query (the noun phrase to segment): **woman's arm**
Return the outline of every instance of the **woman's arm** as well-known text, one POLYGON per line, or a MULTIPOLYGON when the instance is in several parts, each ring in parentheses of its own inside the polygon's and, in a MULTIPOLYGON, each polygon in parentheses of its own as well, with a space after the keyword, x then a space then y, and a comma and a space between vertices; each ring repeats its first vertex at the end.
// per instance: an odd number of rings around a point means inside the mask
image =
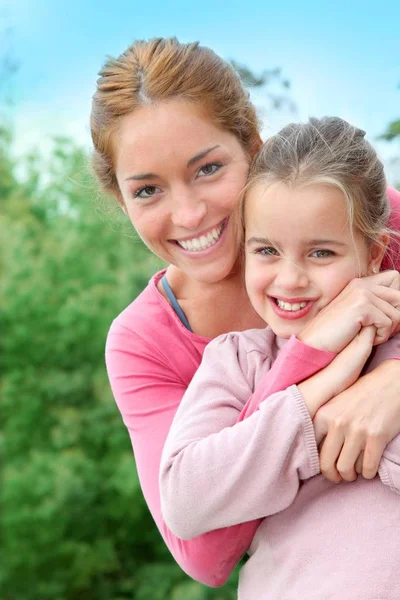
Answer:
POLYGON ((325 437, 320 453, 321 471, 330 481, 353 481, 356 476, 355 467, 360 453, 364 453, 362 473, 365 478, 373 478, 376 474, 380 460, 388 443, 400 432, 400 364, 399 360, 386 360, 363 376, 352 386, 320 408, 314 419, 314 424, 317 440, 321 441, 325 437))
MULTIPOLYGON (((157 348, 157 339, 152 347, 144 343, 141 338, 128 328, 114 322, 109 333, 106 349, 106 362, 113 394, 131 438, 139 477, 144 496, 154 519, 169 549, 180 566, 192 577, 208 585, 222 585, 228 578, 231 572, 248 548, 260 521, 247 522, 230 528, 219 529, 186 541, 175 536, 166 525, 161 513, 159 484, 158 479, 161 455, 165 441, 175 414, 187 387, 157 348)), ((271 372, 271 381, 277 386, 282 376, 284 388, 292 380, 294 371, 299 381, 312 374, 330 362, 333 354, 311 349, 304 344, 292 342, 287 344, 282 351, 282 360, 276 363, 277 369, 271 372), (293 373, 290 367, 292 363, 295 367, 293 373), (294 353, 294 346, 300 351, 294 353)), ((269 379, 265 377, 257 384, 255 410, 268 394, 269 379)), ((249 391, 247 398, 251 403, 252 397, 249 391)))
MULTIPOLYGON (((387 194, 391 208, 388 225, 392 231, 400 232, 400 192, 394 188, 388 187, 387 190, 387 194)), ((389 246, 389 249, 384 258, 382 265, 382 269, 395 269, 400 271, 400 259, 399 246, 400 238, 394 239, 389 246)))

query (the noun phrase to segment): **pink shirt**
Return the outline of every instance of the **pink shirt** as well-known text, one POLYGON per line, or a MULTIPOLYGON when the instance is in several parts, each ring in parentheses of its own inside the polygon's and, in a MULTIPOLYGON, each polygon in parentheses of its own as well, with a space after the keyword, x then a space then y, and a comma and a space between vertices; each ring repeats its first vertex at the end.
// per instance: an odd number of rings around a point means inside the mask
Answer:
MULTIPOLYGON (((204 534, 191 540, 183 541, 173 534, 166 525, 161 514, 158 477, 162 450, 175 413, 188 386, 201 361, 203 351, 210 340, 189 332, 181 323, 170 305, 157 290, 156 284, 162 274, 158 274, 140 296, 121 313, 112 323, 106 344, 106 363, 112 391, 132 441, 139 478, 146 501, 157 525, 169 549, 182 568, 192 577, 208 585, 223 585, 241 557, 248 550, 260 521, 249 522, 204 534)), ((286 345, 265 381, 261 381, 256 391, 243 409, 241 418, 264 398, 272 393, 297 383, 327 365, 332 357, 295 343, 286 345)), ((394 190, 388 190, 392 203, 392 227, 400 230, 400 193, 394 190)))
MULTIPOLYGON (((311 420, 299 389, 294 385, 265 399, 245 420, 238 423, 238 416, 254 390, 273 368, 282 342, 268 329, 226 334, 212 341, 205 350, 203 360, 180 405, 166 441, 160 471, 160 486, 164 519, 174 533, 186 539, 220 528, 264 517, 249 549, 250 558, 241 571, 239 585, 239 600, 339 599, 364 600, 380 598, 398 600, 400 596, 400 579, 398 572, 400 551, 400 435, 386 447, 379 471, 381 480, 366 481, 362 479, 350 484, 334 485, 319 474, 318 453, 311 420)), ((387 358, 400 358, 400 334, 376 349, 369 370, 387 358)))

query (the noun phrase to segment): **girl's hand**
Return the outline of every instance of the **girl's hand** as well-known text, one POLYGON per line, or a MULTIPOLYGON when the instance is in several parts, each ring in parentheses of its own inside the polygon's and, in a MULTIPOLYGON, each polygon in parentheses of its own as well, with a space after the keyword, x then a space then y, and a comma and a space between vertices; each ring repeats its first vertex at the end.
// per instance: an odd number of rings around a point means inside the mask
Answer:
POLYGON ((364 478, 373 479, 376 475, 383 452, 387 445, 400 431, 400 362, 396 360, 387 360, 361 378, 352 386, 331 400, 317 411, 314 420, 314 427, 318 444, 324 439, 320 449, 320 457, 321 471, 326 478, 333 482, 356 480, 357 472, 361 472, 364 478))
POLYGON ((386 271, 372 276, 352 280, 332 302, 318 313, 305 327, 298 337, 302 341, 313 347, 337 353, 341 352, 359 332, 362 327, 375 326, 376 330, 374 345, 384 343, 400 326, 400 274, 396 271, 386 271))
POLYGON ((298 387, 312 419, 320 407, 345 390, 357 381, 364 366, 371 353, 376 330, 373 326, 361 328, 360 333, 355 336, 345 349, 341 351, 329 365, 311 377, 298 384, 298 387))

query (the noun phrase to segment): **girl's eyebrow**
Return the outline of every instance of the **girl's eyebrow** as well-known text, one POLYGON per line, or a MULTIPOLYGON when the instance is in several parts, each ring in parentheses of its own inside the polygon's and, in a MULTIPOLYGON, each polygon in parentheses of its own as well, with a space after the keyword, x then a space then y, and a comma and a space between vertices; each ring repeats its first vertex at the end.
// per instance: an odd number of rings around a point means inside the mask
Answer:
MULTIPOLYGON (((197 162, 202 159, 212 151, 221 146, 218 144, 201 151, 191 158, 190 158, 187 164, 187 168, 191 166, 197 162)), ((133 181, 158 178, 158 176, 154 173, 149 172, 147 173, 141 173, 127 177, 124 181, 135 180, 133 181)))
POLYGON ((348 245, 346 243, 340 242, 336 240, 322 239, 313 239, 309 241, 308 240, 308 245, 312 246, 323 245, 332 245, 339 246, 343 247, 348 245))
POLYGON ((252 237, 248 239, 246 243, 249 245, 253 243, 261 244, 266 245, 274 245, 274 243, 270 240, 266 238, 265 238, 252 237))

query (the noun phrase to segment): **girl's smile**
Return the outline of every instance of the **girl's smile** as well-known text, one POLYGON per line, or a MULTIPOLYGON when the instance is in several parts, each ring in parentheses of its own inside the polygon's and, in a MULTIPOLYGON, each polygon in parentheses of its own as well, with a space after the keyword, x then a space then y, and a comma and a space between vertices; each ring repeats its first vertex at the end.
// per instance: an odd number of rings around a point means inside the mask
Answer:
POLYGON ((359 231, 350 229, 345 197, 340 188, 318 182, 300 186, 289 186, 283 183, 264 183, 260 182, 251 187, 245 199, 246 259, 246 287, 252 305, 278 336, 285 338, 298 334, 309 320, 332 301, 353 278, 367 274, 372 258, 375 254, 376 244, 368 244, 359 231))

